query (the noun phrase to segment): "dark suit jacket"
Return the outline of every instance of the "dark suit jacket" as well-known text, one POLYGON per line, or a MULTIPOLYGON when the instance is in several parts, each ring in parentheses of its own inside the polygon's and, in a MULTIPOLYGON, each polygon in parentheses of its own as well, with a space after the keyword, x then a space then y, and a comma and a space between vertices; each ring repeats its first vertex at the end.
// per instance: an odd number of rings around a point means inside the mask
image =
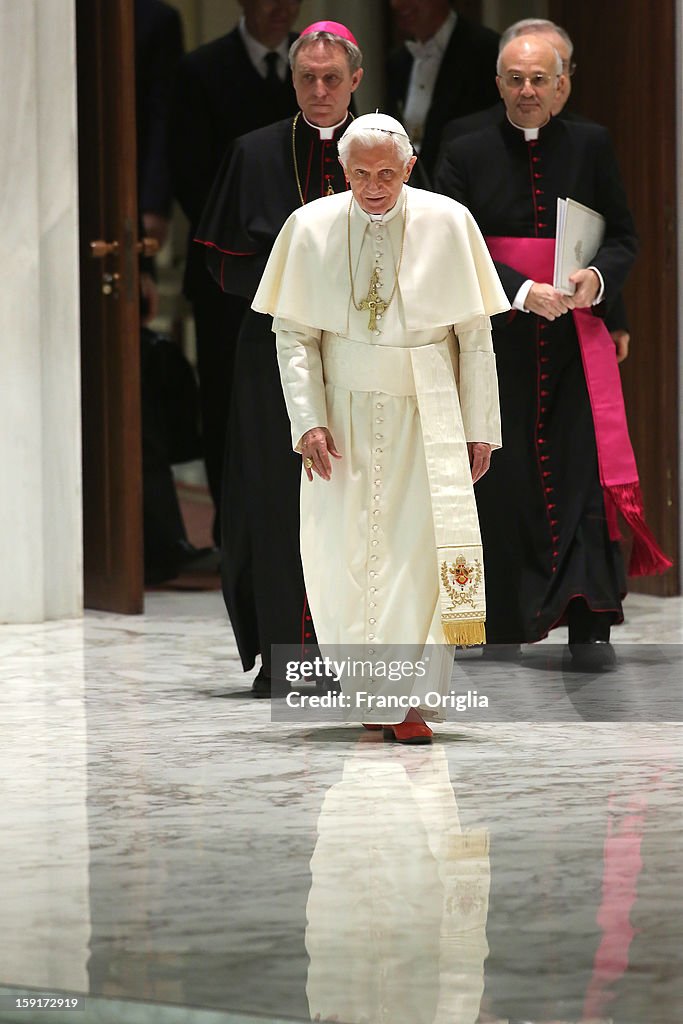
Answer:
MULTIPOLYGON (((439 150, 442 130, 448 121, 491 106, 498 95, 495 79, 495 68, 498 51, 498 35, 490 29, 476 24, 458 14, 456 25, 446 48, 436 81, 431 105, 426 120, 419 161, 427 177, 431 179, 439 150)), ((404 45, 389 57, 387 70, 388 78, 388 112, 400 120, 403 114, 414 59, 404 45)))
POLYGON ((140 211, 168 216, 171 208, 172 192, 168 162, 167 134, 169 109, 176 70, 183 53, 182 24, 177 10, 162 0, 135 0, 135 50, 138 190, 140 211))
MULTIPOLYGON (((207 198, 226 151, 237 137, 296 113, 297 104, 289 70, 285 82, 274 90, 260 76, 251 62, 237 27, 228 34, 200 47, 183 58, 178 69, 170 130, 170 153, 174 192, 190 222, 185 289, 189 297, 195 297, 202 287, 215 287, 205 267, 203 253, 192 241, 207 198)), ((278 189, 278 181, 273 181, 273 188, 278 189)), ((297 37, 292 34, 290 44, 297 37)))

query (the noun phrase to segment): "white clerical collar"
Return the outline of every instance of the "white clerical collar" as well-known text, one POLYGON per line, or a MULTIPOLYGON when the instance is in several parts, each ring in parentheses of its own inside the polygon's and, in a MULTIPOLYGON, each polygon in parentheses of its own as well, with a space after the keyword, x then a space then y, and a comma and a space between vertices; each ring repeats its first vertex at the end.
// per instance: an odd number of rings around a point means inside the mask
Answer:
POLYGON ((383 214, 370 214, 363 210, 354 198, 353 203, 356 213, 367 223, 387 223, 394 219, 397 215, 403 211, 404 205, 407 201, 407 195, 404 187, 401 192, 399 198, 392 208, 383 214))
POLYGON ((507 115, 507 119, 512 126, 519 131, 523 132, 525 141, 528 142, 538 140, 540 129, 546 126, 550 121, 550 116, 542 126, 534 128, 525 128, 518 125, 507 115))
POLYGON ((281 65, 284 61, 285 71, 288 64, 289 38, 285 37, 279 46, 272 50, 262 44, 249 33, 246 27, 246 18, 242 16, 238 25, 238 30, 251 61, 255 68, 260 74, 264 74, 267 68, 265 61, 266 55, 271 52, 277 52, 281 65))
POLYGON ((346 121, 348 117, 348 111, 342 120, 334 126, 326 127, 320 127, 309 122, 302 110, 302 115, 307 125, 319 133, 319 137, 321 141, 330 140, 334 138, 334 134, 346 121))
POLYGON ((457 15, 455 11, 451 10, 437 32, 428 39, 422 42, 410 40, 404 44, 415 59, 444 53, 456 24, 457 20, 457 15))

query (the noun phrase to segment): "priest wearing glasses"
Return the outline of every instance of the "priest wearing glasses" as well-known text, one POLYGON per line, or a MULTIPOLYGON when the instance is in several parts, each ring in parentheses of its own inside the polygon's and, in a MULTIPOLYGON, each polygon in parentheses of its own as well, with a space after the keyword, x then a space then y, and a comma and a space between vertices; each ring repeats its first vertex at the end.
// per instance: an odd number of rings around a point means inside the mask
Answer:
POLYGON ((622 621, 625 575, 618 545, 617 509, 633 530, 630 574, 661 572, 670 566, 645 524, 636 467, 629 439, 614 343, 602 320, 622 288, 637 251, 637 240, 608 131, 597 124, 551 117, 565 82, 561 57, 547 37, 537 34, 513 38, 499 54, 497 83, 505 107, 495 122, 449 144, 435 182, 439 191, 466 205, 485 234, 513 312, 494 321, 494 339, 500 388, 504 450, 477 492, 485 554, 489 643, 510 646, 509 655, 518 657, 520 644, 540 640, 557 626, 567 624, 573 666, 589 672, 613 668, 616 656, 609 642, 611 626, 622 621), (572 198, 605 218, 605 236, 590 265, 570 276, 575 292, 567 295, 552 286, 558 198, 572 198))
MULTIPOLYGON (((484 641, 485 606, 481 543, 472 484, 487 472, 492 449, 501 444, 496 376, 489 317, 509 307, 478 228, 466 209, 452 200, 406 185, 416 160, 404 126, 387 114, 367 114, 353 121, 339 143, 339 156, 350 190, 305 206, 291 214, 277 239, 252 306, 272 316, 293 447, 301 456, 301 548, 306 586, 320 645, 361 645, 368 655, 394 644, 466 645, 484 641)), ((385 737, 408 743, 429 742, 432 734, 418 708, 385 718, 385 737)))
MULTIPOLYGON (((223 592, 245 672, 251 670, 260 654, 261 665, 251 688, 255 698, 272 696, 271 645, 299 645, 303 655, 316 636, 305 592, 299 550, 299 460, 292 455, 289 442, 289 425, 280 383, 270 317, 250 310, 244 318, 238 339, 227 441, 222 514, 222 554, 223 592)), ((338 161, 337 142, 352 118, 349 108, 362 76, 362 53, 351 31, 339 22, 323 21, 310 24, 290 48, 289 57, 299 110, 295 115, 243 136, 234 144, 216 179, 195 238, 203 245, 209 267, 223 291, 252 301, 275 238, 292 211, 322 196, 346 193, 345 177, 338 161)))

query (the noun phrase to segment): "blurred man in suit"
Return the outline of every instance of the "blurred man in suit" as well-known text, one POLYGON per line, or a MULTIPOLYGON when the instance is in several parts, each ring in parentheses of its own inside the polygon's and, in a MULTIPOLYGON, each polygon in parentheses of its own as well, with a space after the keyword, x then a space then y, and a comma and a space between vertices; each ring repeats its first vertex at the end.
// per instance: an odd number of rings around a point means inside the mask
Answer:
POLYGON ((202 250, 192 242, 206 200, 226 150, 237 137, 294 113, 297 107, 288 60, 289 47, 296 37, 289 32, 300 10, 300 0, 239 0, 245 13, 236 29, 186 55, 178 70, 171 124, 170 152, 175 193, 190 223, 184 289, 192 304, 196 331, 205 463, 210 491, 216 510, 214 537, 219 542, 223 460, 236 340, 246 304, 242 298, 223 294, 207 270, 202 250))
POLYGON ((163 246, 167 235, 173 197, 168 159, 168 132, 169 110, 176 71, 183 54, 182 24, 177 10, 163 0, 135 0, 135 43, 137 152, 139 208, 145 235, 154 238, 163 246))
POLYGON ((398 31, 409 39, 390 56, 388 63, 388 112, 402 120, 420 157, 419 165, 423 174, 423 184, 431 180, 440 146, 442 129, 449 120, 489 107, 496 99, 494 72, 498 49, 498 35, 491 30, 471 22, 453 10, 448 0, 390 0, 398 31))

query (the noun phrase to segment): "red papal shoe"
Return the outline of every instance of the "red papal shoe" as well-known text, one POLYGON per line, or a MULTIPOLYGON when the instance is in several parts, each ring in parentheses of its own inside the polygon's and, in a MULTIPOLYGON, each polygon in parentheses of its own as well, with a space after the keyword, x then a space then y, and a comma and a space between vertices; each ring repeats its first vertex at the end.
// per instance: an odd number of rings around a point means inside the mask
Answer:
POLYGON ((433 732, 426 724, 417 712, 411 711, 404 722, 393 725, 384 726, 383 737, 385 741, 395 741, 401 743, 415 745, 432 743, 433 732))
POLYGON ((383 725, 379 724, 368 724, 362 723, 363 728, 369 731, 378 731, 384 729, 383 725))

